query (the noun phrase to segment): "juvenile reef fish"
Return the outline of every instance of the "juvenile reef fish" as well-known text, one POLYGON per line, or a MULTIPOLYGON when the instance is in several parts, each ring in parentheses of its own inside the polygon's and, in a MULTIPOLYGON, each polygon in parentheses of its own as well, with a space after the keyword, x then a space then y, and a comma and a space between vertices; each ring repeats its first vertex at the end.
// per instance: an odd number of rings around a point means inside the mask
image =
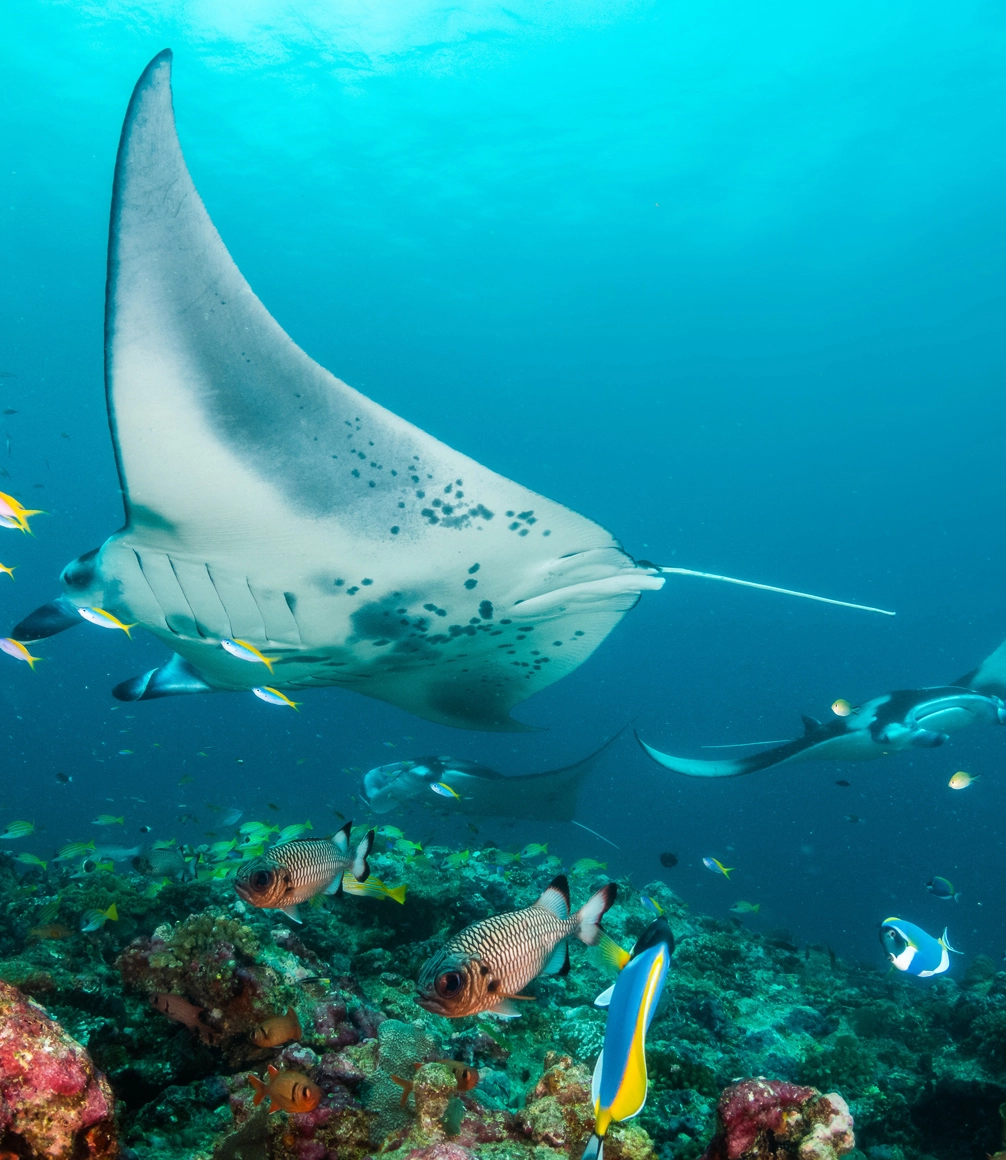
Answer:
POLYGON ((374 898, 389 898, 404 905, 407 889, 406 883, 393 888, 389 888, 380 880, 372 876, 368 877, 365 882, 358 881, 350 871, 346 871, 343 875, 342 883, 344 892, 356 896, 374 898))
POLYGON ((33 823, 26 821, 14 821, 9 823, 0 835, 0 840, 13 840, 22 838, 29 836, 35 832, 35 827, 33 823))
POLYGON ((213 1036, 213 1032, 206 1021, 207 1012, 204 1008, 194 1005, 182 996, 169 993, 155 993, 151 998, 151 1005, 173 1021, 182 1024, 192 1030, 197 1031, 204 1042, 209 1042, 213 1036))
MULTIPOLYGON (((458 1092, 465 1092, 473 1090, 478 1084, 480 1077, 478 1068, 453 1060, 441 1060, 429 1061, 441 1065, 450 1069, 454 1074, 458 1092)), ((414 1081, 404 1079, 396 1075, 391 1075, 391 1080, 403 1089, 400 1101, 400 1106, 404 1107, 414 1087, 414 1081)), ((418 1070, 423 1064, 417 1062, 413 1066, 418 1070)))
POLYGON ((645 1103, 648 1084, 645 1050, 645 1037, 660 998, 674 945, 673 935, 665 919, 657 918, 640 937, 614 985, 595 999, 595 1005, 609 1008, 603 1045, 593 1073, 591 1093, 596 1125, 583 1154, 583 1160, 602 1160, 604 1138, 612 1122, 626 1120, 637 1115, 645 1103))
POLYGON ((760 910, 760 903, 754 904, 744 901, 739 901, 729 908, 730 912, 736 914, 745 914, 758 913, 760 910))
POLYGON ((958 901, 960 896, 950 881, 945 878, 939 876, 935 876, 926 883, 926 888, 930 893, 939 898, 946 900, 953 900, 958 901))
POLYGON ((109 814, 100 814, 97 818, 93 819, 91 824, 102 827, 116 825, 124 825, 124 816, 116 817, 109 814))
POLYGON ((431 790, 441 796, 452 798, 461 801, 460 795, 444 782, 433 782, 429 784, 431 790))
POLYGON ((26 662, 33 671, 36 663, 43 658, 31 655, 28 649, 22 643, 11 638, 2 638, 0 641, 0 650, 18 660, 26 662))
POLYGON ((256 1092, 252 1102, 256 1107, 267 1097, 270 1101, 270 1114, 281 1109, 291 1113, 302 1113, 311 1111, 317 1107, 321 1099, 321 1089, 310 1081, 308 1077, 301 1072, 280 1070, 271 1065, 267 1068, 267 1081, 263 1080, 253 1074, 248 1075, 249 1082, 256 1092))
POLYGON ((575 876, 598 872, 607 869, 607 863, 598 861, 591 858, 581 858, 575 862, 571 868, 571 874, 575 876))
POLYGON ((81 916, 80 928, 83 933, 93 932, 102 928, 108 920, 118 921, 118 912, 114 902, 106 910, 90 909, 81 916))
POLYGON ((831 706, 831 710, 836 716, 843 717, 847 717, 855 711, 851 704, 843 698, 839 698, 834 701, 831 706))
POLYGON ((569 973, 568 938, 575 936, 590 947, 601 938, 600 920, 615 900, 617 886, 610 882, 596 892, 580 910, 571 916, 568 881, 560 874, 532 906, 482 919, 453 936, 424 966, 419 977, 417 1003, 428 1011, 453 1018, 486 1012, 501 1018, 514 1018, 520 1014, 512 1000, 532 998, 521 994, 523 988, 540 974, 559 975, 569 973))
POLYGON ((35 854, 28 852, 23 852, 15 855, 13 860, 21 864, 44 869, 48 863, 39 859, 35 854))
POLYGON ((302 1034, 302 1029, 295 1011, 291 1006, 284 1015, 276 1015, 266 1019, 256 1027, 249 1037, 252 1043, 261 1048, 269 1048, 276 1047, 288 1042, 301 1040, 302 1034))
POLYGON ((319 894, 337 894, 341 887, 343 873, 348 867, 359 881, 365 881, 369 875, 368 857, 374 841, 374 831, 370 829, 360 842, 354 855, 349 854, 350 821, 330 840, 297 839, 275 846, 246 865, 235 880, 235 889, 242 900, 258 908, 278 909, 295 921, 300 922, 297 905, 319 894))
POLYGON ((669 852, 664 852, 660 854, 659 859, 660 863, 664 868, 669 869, 677 865, 679 860, 676 854, 669 852))
POLYGON ((285 705, 299 711, 300 702, 295 702, 288 697, 280 690, 272 687, 256 687, 251 690, 255 696, 269 704, 280 706, 285 705))
POLYGON ((92 607, 78 607, 77 611, 82 618, 92 624, 104 628, 121 630, 131 639, 130 629, 137 624, 126 624, 105 609, 92 607))
POLYGON ((29 929, 29 941, 46 940, 61 940, 71 937, 74 933, 70 928, 60 923, 47 923, 29 929))
POLYGON ((641 901, 642 905, 653 914, 658 917, 663 914, 663 909, 655 899, 648 895, 641 895, 641 901))
POLYGON ((946 928, 939 938, 935 939, 919 927, 897 917, 885 919, 880 928, 880 939, 887 956, 894 967, 909 974, 924 978, 943 973, 949 968, 949 952, 960 953, 949 945, 946 928))
MULTIPOLYGON (((973 782, 978 779, 979 774, 973 776, 963 771, 956 771, 948 782, 949 787, 955 790, 961 790, 968 787, 973 782)), ((0 642, 0 647, 2 647, 2 642, 0 642)))
POLYGON ((220 643, 222 648, 232 656, 245 661, 264 664, 271 674, 273 671, 273 664, 271 660, 263 655, 254 645, 242 640, 222 639, 220 643))
POLYGON ((702 860, 703 865, 712 872, 721 874, 728 879, 730 874, 735 868, 727 868, 719 861, 712 857, 704 857, 702 860))

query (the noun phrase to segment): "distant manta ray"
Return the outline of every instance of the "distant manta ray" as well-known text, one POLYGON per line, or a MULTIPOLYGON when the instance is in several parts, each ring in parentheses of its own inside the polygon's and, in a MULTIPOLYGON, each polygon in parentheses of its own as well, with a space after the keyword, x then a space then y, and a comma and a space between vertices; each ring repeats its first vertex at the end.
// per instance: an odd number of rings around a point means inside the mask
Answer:
POLYGON ((932 748, 943 744, 951 734, 975 724, 1006 724, 1006 641, 977 668, 948 686, 891 692, 872 699, 848 713, 824 724, 804 715, 804 736, 772 749, 737 759, 718 761, 687 759, 661 752, 636 737, 644 751, 661 766, 687 776, 706 778, 734 777, 789 763, 819 760, 869 760, 915 748, 932 748))
POLYGON ((12 632, 16 641, 36 641, 103 613, 148 629, 176 653, 169 663, 115 687, 118 700, 134 701, 192 692, 337 686, 361 692, 445 725, 490 730, 522 730, 509 714, 513 706, 582 664, 645 591, 662 588, 665 572, 704 575, 633 560, 607 530, 566 508, 494 473, 384 409, 331 375, 296 346, 260 303, 230 257, 195 190, 176 135, 170 87, 171 52, 163 51, 148 64, 131 97, 117 155, 111 217, 106 305, 106 396, 125 510, 125 527, 67 566, 62 575, 64 595, 25 618, 12 632))

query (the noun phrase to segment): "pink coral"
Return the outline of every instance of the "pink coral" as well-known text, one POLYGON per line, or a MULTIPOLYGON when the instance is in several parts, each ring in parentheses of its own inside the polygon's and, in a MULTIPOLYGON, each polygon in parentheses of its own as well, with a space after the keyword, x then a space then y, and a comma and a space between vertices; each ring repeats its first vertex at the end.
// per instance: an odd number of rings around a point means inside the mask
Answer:
POLYGON ((0 1135, 14 1148, 28 1147, 30 1155, 56 1160, 109 1160, 118 1155, 112 1093, 103 1075, 96 1070, 87 1052, 36 1004, 26 998, 15 988, 0 981, 0 1135))
POLYGON ((717 1110, 718 1129, 702 1160, 835 1160, 854 1149, 853 1121, 845 1101, 835 1093, 823 1095, 814 1088, 760 1078, 747 1080, 729 1087, 721 1094, 717 1110))

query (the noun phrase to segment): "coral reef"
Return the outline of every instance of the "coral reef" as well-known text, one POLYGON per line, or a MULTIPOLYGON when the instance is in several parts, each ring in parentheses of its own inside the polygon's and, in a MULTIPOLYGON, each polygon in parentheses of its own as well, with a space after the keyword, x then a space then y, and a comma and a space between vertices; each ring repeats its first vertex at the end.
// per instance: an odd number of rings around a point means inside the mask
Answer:
POLYGON ((106 1080, 95 1068, 85 1049, 73 1039, 35 1003, 25 998, 17 989, 0 981, 0 1142, 7 1154, 61 1160, 108 1160, 119 1155, 112 1093, 106 1080))
MULTIPOLYGON (((81 882, 64 863, 25 867, 0 853, 0 977, 44 1008, 88 1054, 114 1094, 124 1160, 362 1160, 380 1153, 394 1160, 552 1160, 579 1155, 592 1128, 589 1077, 603 1038, 605 1015, 592 1001, 612 980, 574 943, 571 974, 534 984, 540 1002, 522 1004, 522 1018, 506 1023, 481 1016, 450 1021, 423 1011, 413 1000, 418 969, 444 936, 485 915, 532 902, 559 867, 504 859, 494 847, 476 850, 460 865, 449 850, 429 846, 420 857, 389 842, 373 854, 373 872, 386 882, 408 882, 407 903, 343 896, 307 908, 297 929, 281 914, 248 908, 225 877, 210 875, 150 890, 150 879, 131 871, 96 871, 81 882), (256 1108, 249 1075, 265 1076, 269 1067, 302 1074, 322 1095, 311 1112, 268 1111, 268 1100, 256 1108), (257 1028, 292 1011, 301 1030, 300 1038, 268 1047, 257 1028), (80 934, 80 914, 115 903, 120 919, 80 934), (479 1082, 463 1091, 445 1060, 475 1069, 479 1082), (62 937, 31 935, 46 922, 62 937)), ((845 1100, 856 1125, 859 1160, 981 1160, 1003 1147, 999 1106, 1006 1101, 1006 976, 986 960, 922 984, 874 967, 847 965, 822 947, 798 947, 784 934, 765 936, 693 913, 666 885, 653 881, 642 890, 664 909, 678 941, 664 996, 648 1033, 649 1097, 638 1119, 612 1127, 604 1147, 608 1160, 697 1160, 717 1144, 717 1101, 744 1076, 813 1092, 799 1117, 803 1138, 778 1156, 833 1160, 846 1146, 845 1100)), ((651 920, 637 889, 624 880, 604 927, 628 947, 651 920)), ((574 896, 586 897, 604 878, 592 863, 570 877, 574 896)))

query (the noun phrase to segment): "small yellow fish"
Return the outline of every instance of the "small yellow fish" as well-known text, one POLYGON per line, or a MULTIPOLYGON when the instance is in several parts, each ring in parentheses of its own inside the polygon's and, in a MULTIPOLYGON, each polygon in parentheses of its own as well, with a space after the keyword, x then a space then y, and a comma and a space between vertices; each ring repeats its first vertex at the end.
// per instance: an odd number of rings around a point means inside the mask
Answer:
POLYGON ((106 910, 91 909, 85 912, 81 917, 80 930, 85 933, 96 931, 103 927, 107 920, 118 921, 118 915, 115 902, 106 910))
POLYGON ((456 868, 469 861, 471 856, 469 849, 464 851, 456 852, 447 855, 444 860, 444 865, 449 868, 456 868))
POLYGON ((255 696, 269 704, 278 705, 286 705, 298 712, 300 703, 292 700, 281 691, 273 687, 263 686, 265 687, 256 687, 251 690, 255 696))
POLYGON ((25 865, 42 868, 43 869, 47 866, 47 862, 39 859, 36 855, 26 852, 15 854, 14 859, 15 861, 25 865))
POLYGON ((583 858, 575 862, 571 868, 571 874, 576 875, 591 873, 607 869, 607 863, 598 861, 590 858, 583 858))
POLYGON ((520 852, 521 859, 532 858, 547 854, 548 848, 547 842, 543 844, 537 843, 528 843, 520 852))
POLYGON ((760 903, 754 904, 744 901, 739 901, 729 908, 732 913, 737 914, 743 914, 758 913, 760 910, 760 903))
POLYGON ((17 528, 32 535, 29 524, 29 517, 38 514, 47 514, 39 509, 26 509, 13 497, 4 493, 0 492, 0 526, 11 528, 17 528))
POLYGON ((3 833, 0 833, 0 839, 5 840, 12 840, 29 836, 35 831, 35 827, 33 823, 25 821, 13 821, 8 824, 3 833))
POLYGON ((128 625, 111 613, 101 608, 83 607, 78 607, 77 611, 81 617, 90 623, 104 628, 121 630, 131 639, 130 629, 136 626, 136 622, 128 625))
POLYGON ((443 782, 430 783, 430 789, 441 796, 448 797, 452 797, 457 800, 461 800, 460 795, 448 785, 443 782))
POLYGON ((854 709, 848 701, 842 698, 835 700, 831 706, 833 713, 840 717, 846 717, 853 713, 854 709))
POLYGON ((2 638, 0 641, 0 649, 15 659, 25 661, 29 666, 33 671, 36 662, 43 658, 32 656, 24 644, 11 638, 2 638))
POLYGON ((251 662, 258 662, 264 664, 271 674, 273 671, 273 662, 266 657, 253 645, 246 641, 237 639, 222 639, 220 643, 222 648, 231 655, 239 659, 251 662))
POLYGON ((727 868, 718 860, 712 857, 704 857, 702 860, 703 865, 712 872, 721 874, 728 879, 730 874, 735 868, 727 868))
POLYGON ((10 576, 13 581, 14 578, 13 572, 17 566, 9 567, 0 563, 0 572, 5 573, 10 576))
POLYGON ((955 790, 961 790, 968 787, 973 781, 977 780, 980 775, 971 775, 963 771, 956 771, 948 783, 949 787, 955 790))
POLYGON ((406 883, 393 888, 389 888, 380 880, 372 876, 361 882, 349 871, 344 871, 342 888, 345 893, 361 897, 378 898, 389 898, 404 905, 407 889, 406 883))
POLYGON ((101 826, 124 825, 124 817, 118 817, 108 814, 101 814, 91 822, 92 825, 101 826))

